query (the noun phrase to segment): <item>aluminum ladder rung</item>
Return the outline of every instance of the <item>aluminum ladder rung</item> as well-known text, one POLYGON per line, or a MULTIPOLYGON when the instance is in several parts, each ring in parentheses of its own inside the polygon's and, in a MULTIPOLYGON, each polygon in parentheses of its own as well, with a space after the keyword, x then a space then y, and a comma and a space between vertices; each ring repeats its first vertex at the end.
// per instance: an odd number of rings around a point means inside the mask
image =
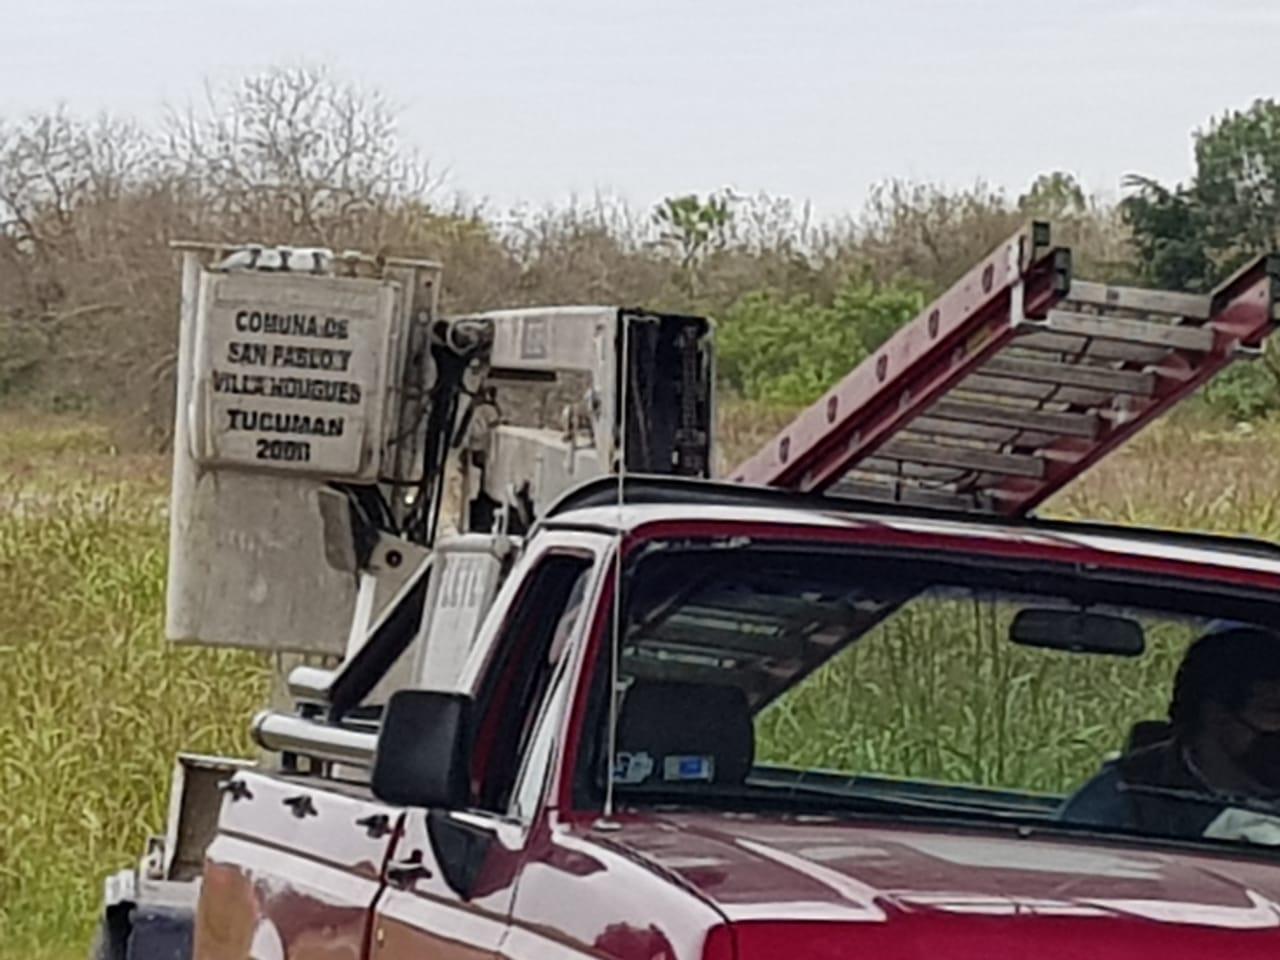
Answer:
POLYGON ((1049 332, 1033 332, 1020 335, 1011 347, 1020 351, 1052 353, 1064 356, 1082 356, 1105 361, 1123 361, 1147 365, 1162 362, 1168 355, 1168 349, 1138 345, 1120 341, 1088 338, 1065 333, 1049 332))
POLYGON ((1027 477, 1036 479, 1043 478, 1045 470, 1044 461, 1037 457, 1004 453, 976 448, 901 439, 896 439, 883 445, 878 452, 879 457, 927 465, 965 469, 1007 476, 1027 477))
POLYGON ((1009 427, 1018 429, 1086 438, 1090 439, 1096 436, 1100 427, 1097 415, 1069 413, 1021 408, 1011 405, 973 403, 962 400, 939 399, 926 410, 926 417, 999 427, 1009 427))
POLYGON ((1102 408, 1111 404, 1115 395, 1110 392, 1067 387, 1054 384, 1002 378, 972 373, 958 385, 956 396, 969 400, 986 401, 985 395, 1043 402, 1051 401, 1082 408, 1102 408))
POLYGON ((972 474, 971 468, 959 468, 924 464, 912 461, 906 461, 877 455, 866 458, 858 463, 858 469, 873 474, 930 482, 935 484, 950 483, 972 474))
POLYGON ((1002 357, 997 355, 991 358, 980 368, 982 375, 1071 387, 1078 387, 1110 393, 1125 393, 1148 397, 1154 393, 1156 378, 1153 373, 1111 369, 1099 367, 1002 357))
POLYGON ((1043 324, 1048 330, 1080 336, 1134 344, 1184 350, 1200 353, 1210 353, 1214 347, 1214 332, 1211 327, 1182 325, 1080 313, 1062 310, 1051 310, 1043 324))
POLYGON ((966 421, 941 419, 928 416, 921 416, 914 419, 902 433, 906 438, 928 441, 938 438, 951 438, 989 443, 1003 446, 1016 443, 1022 446, 1037 448, 1053 442, 1057 438, 1057 434, 1034 431, 1019 427, 998 426, 966 421))
POLYGON ((1106 284, 1073 279, 1064 300, 1069 303, 1077 303, 1100 307, 1198 320, 1209 319, 1211 311, 1211 301, 1207 295, 1203 295, 1129 287, 1111 286, 1106 284))
POLYGON ((866 500, 885 501, 914 506, 964 511, 992 512, 990 506, 983 497, 948 489, 923 486, 915 482, 898 478, 870 476, 857 472, 846 476, 831 486, 830 492, 836 495, 866 500))

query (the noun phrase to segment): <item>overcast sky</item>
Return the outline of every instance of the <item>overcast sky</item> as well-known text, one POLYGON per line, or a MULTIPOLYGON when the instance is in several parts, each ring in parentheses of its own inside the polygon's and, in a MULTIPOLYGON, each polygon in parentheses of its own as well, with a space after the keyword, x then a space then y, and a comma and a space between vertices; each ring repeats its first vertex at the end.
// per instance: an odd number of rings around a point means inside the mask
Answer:
POLYGON ((1070 169, 1092 189, 1114 196, 1130 171, 1176 180, 1190 173, 1191 131, 1212 115, 1280 91, 1280 2, 1273 0, 891 0, 883 3, 860 0, 362 0, 0 0, 0 117, 64 103, 80 111, 107 110, 149 119, 199 97, 203 85, 275 64, 325 63, 352 80, 379 87, 401 106, 403 136, 448 171, 451 187, 497 204, 554 202, 604 189, 642 206, 670 193, 728 187, 811 199, 826 216, 859 209, 872 182, 897 176, 962 185, 982 176, 1016 193, 1042 170, 1070 169))

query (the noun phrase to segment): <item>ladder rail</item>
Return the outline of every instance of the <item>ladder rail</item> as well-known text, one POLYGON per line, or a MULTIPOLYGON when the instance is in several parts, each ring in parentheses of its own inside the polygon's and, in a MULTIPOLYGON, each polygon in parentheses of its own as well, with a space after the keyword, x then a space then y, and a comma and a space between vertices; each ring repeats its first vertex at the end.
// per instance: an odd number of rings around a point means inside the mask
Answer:
POLYGON ((1050 247, 1048 224, 1031 223, 999 247, 729 475, 733 481, 803 491, 856 490, 870 498, 1013 516, 1023 516, 1243 356, 1254 355, 1280 319, 1280 257, 1262 256, 1207 295, 1123 287, 1072 280, 1069 251, 1050 247))
POLYGON ((856 460, 866 456, 965 375, 1018 334, 1018 323, 1026 316, 1041 317, 1066 294, 1070 281, 1070 251, 1051 248, 1049 224, 1034 221, 1015 233, 805 411, 729 476, 736 482, 819 492, 838 480, 856 460))

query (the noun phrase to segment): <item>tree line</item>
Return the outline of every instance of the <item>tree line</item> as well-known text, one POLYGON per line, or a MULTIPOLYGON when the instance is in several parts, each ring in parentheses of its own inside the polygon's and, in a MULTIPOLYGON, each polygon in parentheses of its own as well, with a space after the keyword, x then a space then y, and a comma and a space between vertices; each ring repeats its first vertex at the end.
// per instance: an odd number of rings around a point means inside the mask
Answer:
MULTIPOLYGON (((209 93, 205 101, 148 126, 126 118, 77 116, 63 109, 0 122, 0 403, 77 410, 131 419, 161 435, 170 418, 178 291, 172 239, 301 244, 423 254, 445 262, 444 307, 452 311, 555 302, 611 302, 708 313, 718 319, 722 386, 747 400, 790 407, 812 398, 1029 217, 1048 217, 1077 252, 1077 273, 1091 278, 1203 291, 1256 251, 1280 249, 1280 104, 1268 99, 1215 119, 1194 133, 1196 170, 1186 183, 1166 185, 1137 175, 1117 205, 1091 198, 1067 172, 1048 172, 1015 197, 982 182, 958 189, 895 180, 875 186, 856 215, 819 221, 806 205, 778 197, 721 192, 669 197, 644 213, 602 196, 550 208, 496 211, 447 192, 427 161, 401 139, 393 107, 381 94, 344 83, 322 69, 272 69, 209 93)), ((1208 394, 1208 402, 1234 417, 1258 416, 1280 404, 1280 377, 1269 359, 1241 370, 1208 394)))

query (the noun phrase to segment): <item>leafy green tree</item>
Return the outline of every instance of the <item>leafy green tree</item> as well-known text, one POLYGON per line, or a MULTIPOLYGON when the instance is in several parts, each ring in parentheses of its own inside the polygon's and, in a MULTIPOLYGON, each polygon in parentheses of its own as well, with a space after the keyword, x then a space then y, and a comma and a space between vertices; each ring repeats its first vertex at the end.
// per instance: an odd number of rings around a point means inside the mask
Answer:
MULTIPOLYGON (((1205 292, 1251 256, 1280 249, 1280 101, 1260 98, 1244 111, 1230 111, 1194 134, 1196 170, 1190 182, 1169 188, 1146 176, 1129 178, 1134 192, 1121 202, 1121 213, 1131 227, 1142 279, 1156 286, 1205 292)), ((1206 389, 1205 396, 1210 405, 1241 420, 1280 408, 1280 359, 1270 345, 1263 363, 1233 367, 1206 389)))
POLYGON ((1205 240, 1219 268, 1228 271, 1253 254, 1280 249, 1280 101, 1258 100, 1247 110, 1229 112, 1195 136, 1196 177, 1193 189, 1204 216, 1205 240))
POLYGON ((1140 278, 1153 286, 1180 290, 1201 291, 1212 285, 1216 270, 1209 256, 1207 242, 1206 219, 1193 187, 1180 186, 1167 188, 1151 178, 1135 176, 1127 179, 1126 184, 1136 191, 1121 202, 1122 215, 1131 228, 1140 278))
POLYGON ((1134 176, 1127 181, 1135 191, 1121 203, 1122 212, 1131 227, 1145 277, 1155 284, 1193 290, 1206 289, 1249 257, 1280 248, 1280 101, 1259 99, 1245 111, 1230 111, 1194 133, 1196 170, 1190 182, 1169 188, 1148 177, 1134 176))
POLYGON ((1024 194, 1018 198, 1019 211, 1028 216, 1042 217, 1055 221, 1067 220, 1081 216, 1089 212, 1089 202, 1084 190, 1074 175, 1060 170, 1039 175, 1024 194))
POLYGON ((696 293, 699 267, 710 252, 723 248, 727 244, 732 217, 731 198, 727 190, 717 194, 710 194, 704 201, 695 194, 665 198, 654 209, 652 218, 659 231, 659 241, 674 250, 679 262, 680 271, 690 295, 696 293))
POLYGON ((881 286, 860 278, 848 280, 838 289, 830 306, 820 305, 805 295, 785 299, 772 292, 752 292, 740 298, 720 318, 717 335, 717 352, 721 381, 732 391, 749 400, 777 406, 797 406, 811 402, 923 309, 924 295, 917 287, 905 285, 881 286))

